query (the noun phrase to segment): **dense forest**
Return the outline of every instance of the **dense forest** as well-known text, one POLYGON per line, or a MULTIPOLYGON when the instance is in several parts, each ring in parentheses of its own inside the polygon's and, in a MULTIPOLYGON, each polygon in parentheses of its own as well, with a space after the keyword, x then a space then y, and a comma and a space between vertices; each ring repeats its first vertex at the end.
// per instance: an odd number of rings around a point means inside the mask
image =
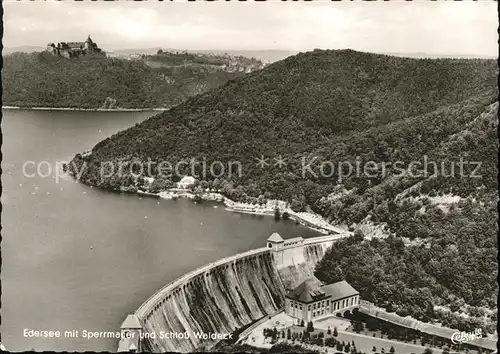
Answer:
POLYGON ((66 107, 92 109, 103 108, 150 108, 171 107, 191 96, 205 92, 241 75, 243 73, 232 73, 219 69, 202 65, 196 67, 175 65, 177 56, 173 54, 168 58, 174 62, 171 66, 153 65, 155 61, 129 60, 96 56, 87 56, 71 59, 54 56, 46 52, 36 52, 34 53, 14 53, 4 57, 3 86, 3 104, 24 107, 66 107))
MULTIPOLYGON (((427 320, 436 319, 447 325, 465 327, 480 320, 490 332, 498 290, 496 254, 498 225, 496 207, 498 199, 497 164, 498 143, 497 136, 497 63, 493 60, 467 59, 412 59, 345 50, 331 51, 317 50, 287 58, 258 71, 228 82, 219 88, 188 99, 183 103, 98 143, 89 155, 77 155, 69 167, 87 184, 110 188, 133 185, 140 188, 143 179, 116 173, 103 178, 100 169, 103 163, 115 162, 114 166, 146 165, 152 161, 155 167, 162 161, 174 163, 183 159, 205 160, 208 165, 214 161, 238 161, 242 166, 242 174, 200 177, 207 186, 217 186, 231 199, 261 204, 267 197, 289 201, 295 211, 311 210, 324 216, 334 223, 356 231, 367 225, 377 225, 382 231, 376 234, 365 232, 364 237, 340 242, 324 258, 318 268, 318 278, 327 281, 345 278, 361 291, 361 296, 389 309, 427 320), (352 166, 372 164, 370 173, 345 173, 346 163, 352 166), (264 168, 256 167, 256 157, 269 156, 271 164, 264 168), (281 156, 286 160, 286 165, 274 166, 271 158, 281 156), (331 162, 344 162, 343 168, 323 169, 331 162), (303 160, 308 161, 308 171, 304 174, 303 160)), ((159 170, 154 167, 144 173, 160 181, 156 191, 178 180, 180 176, 158 178, 159 170)), ((179 174, 192 174, 186 166, 179 174)), ((201 173, 198 164, 193 172, 201 173)))

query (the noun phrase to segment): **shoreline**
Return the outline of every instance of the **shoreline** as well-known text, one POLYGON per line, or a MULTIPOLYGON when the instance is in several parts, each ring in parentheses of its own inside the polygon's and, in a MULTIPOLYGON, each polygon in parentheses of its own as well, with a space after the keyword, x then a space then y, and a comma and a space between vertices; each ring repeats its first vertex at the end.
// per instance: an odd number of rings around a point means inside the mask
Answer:
MULTIPOLYGON (((174 200, 180 198, 184 198, 196 201, 212 201, 221 203, 225 206, 225 210, 237 213, 270 216, 274 216, 277 209, 280 214, 279 220, 283 218, 283 214, 288 214, 287 219, 293 220, 297 223, 324 235, 337 234, 347 234, 352 235, 352 232, 344 228, 332 225, 324 218, 318 214, 310 212, 296 212, 291 209, 288 202, 280 200, 271 199, 267 200, 265 204, 252 204, 234 201, 221 194, 219 189, 215 190, 206 189, 200 193, 195 193, 187 188, 170 188, 164 191, 154 193, 147 190, 140 189, 136 186, 127 187, 122 186, 118 188, 107 189, 121 193, 127 193, 169 200, 174 200)), ((150 178, 147 182, 150 186, 154 179, 150 178)))
POLYGON ((353 235, 351 231, 331 224, 325 219, 318 214, 307 212, 294 212, 285 201, 277 200, 268 200, 266 206, 249 204, 240 202, 236 202, 224 196, 218 191, 206 191, 200 194, 196 194, 187 189, 177 188, 173 188, 156 193, 151 192, 138 189, 134 190, 127 187, 122 187, 118 189, 111 189, 115 192, 133 194, 140 196, 157 198, 166 200, 187 199, 195 201, 199 198, 200 201, 209 201, 221 203, 225 206, 225 210, 229 212, 265 216, 274 216, 275 210, 279 209, 282 218, 283 213, 288 213, 290 219, 301 225, 324 235, 339 234, 346 234, 353 235))
POLYGON ((332 225, 319 215, 306 212, 295 212, 288 207, 288 203, 278 200, 269 200, 266 206, 254 205, 234 201, 215 191, 207 191, 201 194, 195 194, 188 190, 173 188, 166 191, 155 193, 137 190, 137 194, 150 196, 168 200, 183 198, 194 200, 198 197, 202 200, 219 202, 225 205, 225 210, 237 213, 268 216, 273 216, 276 208, 280 211, 281 215, 287 212, 290 220, 294 220, 301 225, 325 235, 332 234, 345 234, 343 233, 353 234, 349 231, 332 225))
POLYGON ((31 107, 9 106, 2 106, 2 109, 13 110, 22 110, 55 111, 80 111, 103 112, 135 112, 158 111, 165 111, 171 108, 115 108, 111 109, 99 108, 91 109, 93 108, 85 108, 63 107, 31 107))

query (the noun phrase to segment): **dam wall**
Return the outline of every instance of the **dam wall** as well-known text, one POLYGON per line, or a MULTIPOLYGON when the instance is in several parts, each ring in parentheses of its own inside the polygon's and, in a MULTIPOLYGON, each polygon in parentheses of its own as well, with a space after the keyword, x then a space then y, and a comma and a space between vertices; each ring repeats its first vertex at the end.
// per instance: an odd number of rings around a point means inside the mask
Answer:
POLYGON ((234 255, 209 264, 186 274, 161 289, 147 300, 135 313, 142 327, 142 333, 155 333, 156 337, 145 336, 141 341, 143 350, 154 352, 176 351, 191 352, 202 347, 210 347, 220 339, 201 339, 196 337, 196 333, 231 333, 266 316, 275 314, 283 309, 286 290, 313 275, 315 265, 321 258, 326 250, 336 240, 349 234, 316 237, 304 240, 301 238, 291 239, 289 243, 285 242, 283 249, 275 250, 265 247, 234 255), (189 338, 178 338, 174 336, 167 338, 159 338, 159 333, 185 333, 189 338))
POLYGON ((318 261, 322 259, 326 251, 336 240, 349 234, 336 234, 334 235, 323 236, 306 239, 299 243, 291 246, 286 247, 282 250, 273 252, 274 260, 284 287, 286 291, 291 290, 308 278, 313 277, 315 268, 318 261))
POLYGON ((197 339, 195 333, 230 333, 267 315, 272 314, 285 305, 283 288, 270 251, 266 247, 223 259, 187 274, 163 289, 139 308, 136 314, 141 322, 144 332, 187 333, 190 338, 145 338, 143 343, 144 349, 154 352, 177 351, 189 352, 203 345, 210 345, 217 341, 197 339))

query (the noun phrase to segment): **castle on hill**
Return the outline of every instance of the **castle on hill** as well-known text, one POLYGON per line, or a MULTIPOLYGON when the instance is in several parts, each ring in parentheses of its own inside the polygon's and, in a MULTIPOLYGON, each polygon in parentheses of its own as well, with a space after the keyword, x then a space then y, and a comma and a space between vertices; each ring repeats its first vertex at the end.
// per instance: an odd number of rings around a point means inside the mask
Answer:
POLYGON ((49 43, 46 50, 54 55, 69 58, 74 58, 90 54, 104 54, 104 53, 91 38, 90 34, 85 42, 60 42, 56 45, 53 43, 49 43))

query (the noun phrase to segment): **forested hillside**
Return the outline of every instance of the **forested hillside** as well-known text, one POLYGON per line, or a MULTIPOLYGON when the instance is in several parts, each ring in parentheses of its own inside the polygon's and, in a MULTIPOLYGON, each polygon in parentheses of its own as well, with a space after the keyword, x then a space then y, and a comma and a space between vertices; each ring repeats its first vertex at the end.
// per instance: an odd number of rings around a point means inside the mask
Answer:
MULTIPOLYGON (((363 297, 389 309, 425 320, 436 319, 452 327, 468 328, 478 324, 491 331, 498 290, 496 252, 498 184, 497 179, 497 64, 494 60, 442 59, 409 59, 343 50, 303 53, 268 66, 262 70, 231 81, 211 92, 190 98, 186 102, 102 141, 93 148, 91 155, 77 155, 71 168, 75 170, 85 165, 81 178, 83 182, 107 188, 114 188, 135 183, 140 189, 142 180, 116 174, 102 179, 99 168, 103 162, 140 163, 168 161, 172 163, 186 158, 201 161, 240 161, 244 173, 215 179, 208 174, 204 183, 218 186, 228 198, 260 204, 267 198, 288 200, 295 211, 312 210, 326 217, 333 223, 357 231, 357 238, 339 242, 323 259, 317 270, 318 278, 327 281, 346 279, 359 289, 363 297), (348 167, 371 165, 370 173, 348 173, 348 167), (263 168, 256 166, 256 157, 268 156, 271 164, 263 168), (281 156, 286 160, 284 165, 274 167, 272 158, 281 156), (308 167, 304 174, 304 159, 308 167)), ((150 177, 158 177, 158 170, 152 168, 150 177)), ((180 174, 191 173, 186 167, 180 174)))
MULTIPOLYGON (((253 200, 261 194, 293 201, 298 209, 308 205, 316 210, 325 209, 319 199, 338 189, 338 171, 327 177, 308 175, 302 177, 301 157, 308 162, 316 156, 310 167, 317 172, 322 161, 373 161, 377 162, 402 160, 408 162, 434 150, 436 146, 453 134, 460 132, 466 124, 482 113, 485 107, 496 100, 496 63, 491 60, 462 60, 450 59, 434 60, 399 58, 345 50, 347 51, 318 51, 300 54, 269 66, 262 70, 231 81, 214 91, 190 98, 184 103, 100 142, 94 149, 89 161, 138 160, 167 161, 174 162, 182 158, 205 159, 209 162, 237 160, 243 164, 243 175, 227 181, 240 191, 233 198, 253 200), (280 155, 287 158, 287 166, 281 168, 270 166, 264 169, 256 168, 255 159, 262 155, 273 157, 280 155)), ((362 193, 369 185, 382 183, 381 175, 345 178, 340 184, 351 191, 355 186, 362 193)), ((93 176, 91 167, 83 177, 88 182, 92 183, 93 176)))
POLYGON ((130 60, 92 56, 70 59, 54 56, 46 52, 14 53, 4 57, 3 87, 4 91, 3 100, 4 105, 27 107, 66 107, 91 109, 102 108, 150 108, 171 107, 191 96, 205 92, 243 74, 237 72, 231 73, 218 68, 201 65, 195 67, 172 65, 167 67, 150 65, 141 60, 130 60))
MULTIPOLYGON (((498 288, 497 278, 498 218, 497 210, 498 196, 497 174, 498 142, 498 102, 485 108, 484 112, 463 125, 459 132, 430 146, 428 154, 433 161, 446 161, 447 171, 445 175, 440 173, 435 177, 415 179, 401 178, 389 178, 363 191, 357 190, 334 201, 323 200, 324 214, 337 222, 382 225, 388 238, 375 238, 368 242, 359 236, 371 236, 369 232, 350 239, 337 242, 317 266, 316 276, 327 282, 346 279, 357 288, 362 290, 363 297, 403 316, 409 315, 424 321, 436 320, 448 327, 469 331, 482 327, 485 333, 493 333, 496 329, 498 288), (462 177, 459 172, 459 159, 480 163, 474 177, 462 177), (452 176, 452 162, 455 162, 455 176, 452 176)), ((464 165, 464 175, 472 176, 470 169, 464 165)), ((429 176, 433 175, 435 167, 429 166, 429 176)), ((430 124, 429 128, 440 129, 430 124)), ((463 111, 459 116, 465 116, 463 111)))

